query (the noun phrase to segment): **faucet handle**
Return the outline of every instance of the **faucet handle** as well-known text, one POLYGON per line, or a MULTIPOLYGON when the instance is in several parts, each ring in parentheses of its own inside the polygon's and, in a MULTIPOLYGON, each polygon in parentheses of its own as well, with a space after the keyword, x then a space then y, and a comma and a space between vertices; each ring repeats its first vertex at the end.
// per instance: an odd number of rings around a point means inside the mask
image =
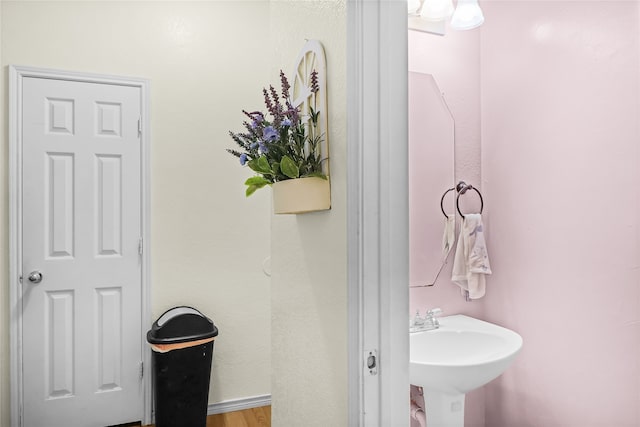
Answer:
POLYGON ((420 314, 419 309, 417 309, 415 315, 415 316, 413 319, 412 324, 417 326, 418 325, 423 325, 426 317, 425 315, 425 318, 420 317, 420 314))
POLYGON ((438 308, 434 308, 426 311, 426 317, 435 317, 442 314, 443 313, 442 309, 438 308))

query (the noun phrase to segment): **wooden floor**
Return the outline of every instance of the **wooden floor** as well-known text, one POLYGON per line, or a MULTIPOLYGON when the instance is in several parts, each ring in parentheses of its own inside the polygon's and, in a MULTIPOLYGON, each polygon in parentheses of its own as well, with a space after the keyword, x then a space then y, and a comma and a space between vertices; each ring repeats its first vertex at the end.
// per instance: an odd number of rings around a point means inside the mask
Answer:
MULTIPOLYGON (((263 407, 252 408, 246 410, 213 415, 208 416, 206 427, 271 427, 271 406, 265 406, 263 407)), ((154 427, 152 426, 144 426, 147 427, 154 427)))

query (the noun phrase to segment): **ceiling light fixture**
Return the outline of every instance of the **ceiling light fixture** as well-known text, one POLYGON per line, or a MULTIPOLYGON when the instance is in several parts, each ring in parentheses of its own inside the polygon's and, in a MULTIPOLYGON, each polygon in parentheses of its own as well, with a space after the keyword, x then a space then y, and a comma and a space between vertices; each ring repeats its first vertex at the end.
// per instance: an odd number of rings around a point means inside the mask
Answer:
POLYGON ((419 0, 408 0, 408 14, 416 14, 420 8, 421 6, 421 1, 419 0))
POLYGON ((478 3, 478 0, 457 0, 457 6, 455 9, 452 0, 407 0, 408 13, 410 24, 410 28, 429 32, 433 32, 444 35, 445 22, 451 17, 450 27, 455 30, 468 30, 476 28, 483 24, 484 20, 483 13, 478 3), (443 32, 420 28, 429 24, 427 22, 434 23, 441 26, 443 32), (419 21, 428 21, 423 24, 419 21))
POLYGON ((445 20, 451 17, 454 11, 454 6, 452 0, 424 0, 420 14, 421 18, 431 21, 438 21, 445 20))
POLYGON ((476 28, 483 24, 484 20, 483 13, 479 5, 477 0, 458 0, 458 4, 451 21, 451 28, 458 30, 468 30, 476 28))

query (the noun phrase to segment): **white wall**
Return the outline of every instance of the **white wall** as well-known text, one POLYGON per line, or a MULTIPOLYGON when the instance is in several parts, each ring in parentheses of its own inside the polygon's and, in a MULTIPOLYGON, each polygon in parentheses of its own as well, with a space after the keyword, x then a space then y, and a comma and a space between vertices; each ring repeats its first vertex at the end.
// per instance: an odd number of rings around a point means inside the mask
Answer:
MULTIPOLYGON (((0 322, 0 368, 0 426, 8 426, 9 418, 9 362, 8 331, 9 313, 7 308, 9 291, 8 286, 8 263, 9 259, 8 246, 8 214, 7 210, 8 190, 7 170, 8 144, 4 143, 0 152, 0 199, 0 322)), ((6 141, 7 135, 5 113, 6 102, 5 97, 5 83, 0 85, 0 139, 6 141)), ((0 4, 0 62, 3 54, 3 36, 1 31, 3 15, 3 9, 0 4)))
MULTIPOLYGON (((7 65, 11 64, 151 78, 152 186, 152 304, 154 317, 173 305, 192 304, 212 317, 221 331, 215 349, 211 402, 270 393, 270 280, 262 272, 262 262, 270 253, 270 195, 268 189, 245 200, 243 181, 250 173, 223 149, 233 146, 227 130, 241 130, 242 109, 262 108, 261 87, 269 82, 270 47, 269 1, 151 2, 43 2, 1 1, 1 22, 3 82, 7 77, 7 65)), ((0 167, 0 256, 2 264, 0 279, 0 332, 0 378, 2 402, 1 426, 8 422, 7 245, 7 137, 4 131, 0 167)))
POLYGON ((327 58, 329 129, 331 164, 332 207, 330 211, 300 215, 274 216, 272 220, 272 403, 272 422, 275 427, 286 427, 300 425, 307 427, 347 426, 347 267, 346 244, 346 0, 330 1, 271 1, 271 33, 275 54, 272 60, 272 81, 277 82, 277 73, 282 66, 289 74, 299 51, 307 39, 318 39, 324 44, 327 58))

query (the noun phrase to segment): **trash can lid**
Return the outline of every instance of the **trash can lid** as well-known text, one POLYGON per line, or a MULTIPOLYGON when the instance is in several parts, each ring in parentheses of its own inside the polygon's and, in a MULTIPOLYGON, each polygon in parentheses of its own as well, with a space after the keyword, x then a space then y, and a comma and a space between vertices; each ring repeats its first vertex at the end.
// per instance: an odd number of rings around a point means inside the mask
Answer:
POLYGON ((152 344, 169 344, 200 340, 217 336, 218 330, 213 321, 194 308, 185 306, 179 306, 168 310, 153 323, 152 328, 147 334, 147 341, 152 344))

